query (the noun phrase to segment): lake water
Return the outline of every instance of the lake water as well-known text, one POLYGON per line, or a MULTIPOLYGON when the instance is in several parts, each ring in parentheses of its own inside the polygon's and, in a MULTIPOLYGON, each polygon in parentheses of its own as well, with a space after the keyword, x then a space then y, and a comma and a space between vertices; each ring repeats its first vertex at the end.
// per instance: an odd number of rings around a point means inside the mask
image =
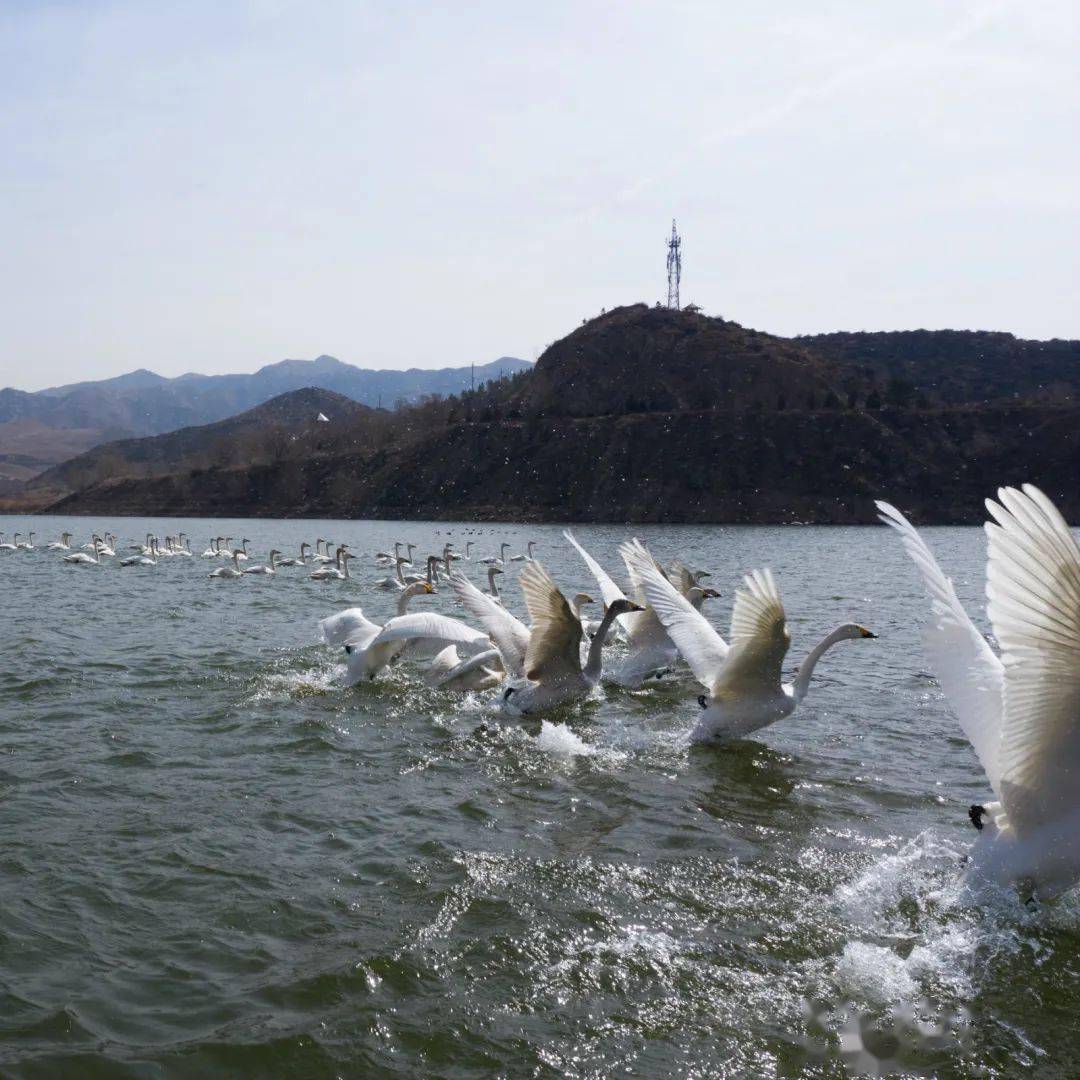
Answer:
MULTIPOLYGON (((855 619, 881 638, 840 644, 823 660, 806 704, 787 721, 726 749, 687 746, 701 688, 686 674, 635 694, 612 688, 541 723, 500 718, 492 696, 456 697, 425 688, 418 668, 398 665, 372 686, 341 687, 341 655, 318 642, 317 619, 358 602, 376 619, 390 615, 397 596, 375 589, 374 552, 401 538, 424 552, 473 538, 481 554, 536 538, 539 556, 566 591, 597 588, 558 528, 406 523, 35 518, 36 552, 0 552, 4 626, 0 669, 0 1066, 2 1076, 839 1076, 859 1068, 955 1077, 1080 1075, 1080 907, 1075 899, 1029 914, 1008 897, 972 904, 957 882, 972 836, 966 807, 990 795, 977 764, 927 672, 917 635, 927 602, 897 539, 883 528, 638 527, 660 558, 681 556, 725 594, 706 611, 725 630, 739 574, 770 565, 779 579, 793 634, 788 670, 834 624, 855 619), (206 560, 175 558, 147 568, 68 566, 41 546, 68 526, 81 541, 111 527, 126 544, 148 532, 187 531, 198 554, 218 532, 250 537, 255 554, 327 535, 358 553, 352 583, 316 583, 297 567, 266 580, 208 581, 206 560), (885 1024, 904 1034, 898 1050, 869 1029, 885 1024)), ((928 529, 926 535, 981 625, 984 543, 979 529, 928 529)), ((577 538, 622 580, 616 548, 629 528, 579 526, 577 538)), ((460 615, 446 590, 413 605, 460 615)), ((520 591, 507 573, 507 604, 522 616, 520 591)), ((0 529, 26 531, 30 521, 5 518, 0 529)))

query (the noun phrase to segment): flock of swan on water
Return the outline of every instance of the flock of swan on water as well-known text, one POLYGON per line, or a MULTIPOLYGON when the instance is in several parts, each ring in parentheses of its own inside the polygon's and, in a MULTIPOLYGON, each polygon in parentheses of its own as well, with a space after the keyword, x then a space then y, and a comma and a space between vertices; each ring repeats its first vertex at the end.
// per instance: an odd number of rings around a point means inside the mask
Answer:
MULTIPOLYGON (((814 669, 826 651, 841 641, 876 637, 856 623, 841 624, 809 650, 792 684, 783 683, 780 672, 791 641, 778 585, 768 568, 750 572, 736 591, 727 641, 702 614, 703 604, 720 593, 702 583, 709 575, 676 562, 665 569, 636 538, 618 547, 628 587, 623 589, 568 530, 563 535, 593 574, 602 600, 600 619, 589 619, 583 609, 596 602, 587 594, 565 595, 535 555, 535 541, 522 553, 474 557, 472 540, 459 554, 452 543, 417 563, 414 545, 400 542, 373 557, 386 574, 375 586, 398 592, 397 614, 380 626, 355 605, 320 621, 322 640, 344 651, 349 684, 370 681, 398 660, 426 662, 425 683, 450 692, 498 691, 503 709, 518 715, 535 715, 590 695, 603 680, 634 690, 652 685, 683 660, 703 687, 695 740, 724 742, 745 736, 790 715, 807 695, 814 669), (497 580, 511 561, 522 564, 519 581, 529 619, 528 626, 504 607, 497 580), (409 609, 410 601, 444 587, 452 592, 467 618, 409 609), (464 568, 482 566, 487 588, 476 586, 464 568)), ((1053 900, 1080 880, 1080 547, 1062 516, 1042 491, 1029 485, 999 490, 998 501, 988 499, 987 612, 1000 655, 973 624, 927 544, 899 509, 878 501, 881 520, 896 530, 931 599, 922 640, 929 662, 987 777, 994 799, 970 808, 970 821, 980 833, 968 864, 977 877, 1018 888, 1025 902, 1053 900)), ((252 564, 247 540, 216 536, 200 557, 220 563, 209 576, 237 580, 251 574, 274 575, 283 567, 300 568, 316 580, 349 580, 353 552, 322 537, 290 558, 272 549, 265 564, 252 564)), ((62 553, 66 563, 94 564, 111 558, 126 566, 155 565, 161 558, 195 558, 186 535, 147 538, 120 557, 115 534, 96 535, 78 551, 71 551, 71 532, 44 547, 62 553)), ((35 551, 34 532, 9 542, 0 532, 0 552, 35 551)))

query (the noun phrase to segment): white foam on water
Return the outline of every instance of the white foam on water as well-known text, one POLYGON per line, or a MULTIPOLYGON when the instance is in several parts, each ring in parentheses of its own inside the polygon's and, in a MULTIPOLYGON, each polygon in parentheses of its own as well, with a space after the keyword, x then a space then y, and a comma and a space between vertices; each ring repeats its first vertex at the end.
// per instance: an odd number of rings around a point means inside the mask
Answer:
POLYGON ((596 748, 586 743, 563 723, 553 723, 542 719, 541 730, 534 739, 537 746, 553 754, 569 757, 584 756, 594 756, 597 752, 596 748))
POLYGON ((908 969, 904 960, 891 949, 859 941, 847 943, 832 975, 841 995, 878 1003, 889 1003, 914 999, 919 994, 919 985, 908 969))

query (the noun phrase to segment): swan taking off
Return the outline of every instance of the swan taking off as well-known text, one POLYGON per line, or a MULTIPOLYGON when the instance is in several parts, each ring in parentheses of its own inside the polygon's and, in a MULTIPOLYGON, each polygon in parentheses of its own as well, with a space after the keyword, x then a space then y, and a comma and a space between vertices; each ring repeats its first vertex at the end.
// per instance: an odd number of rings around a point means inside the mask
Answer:
MULTIPOLYGON (((504 695, 504 702, 513 712, 530 715, 585 696, 599 683, 602 672, 603 639, 612 622, 621 615, 643 610, 636 602, 622 598, 609 605, 601 623, 601 629, 591 642, 585 664, 581 662, 582 623, 541 563, 534 561, 526 564, 519 579, 531 621, 524 661, 524 674, 528 682, 526 686, 508 688, 504 695)), ((493 637, 497 647, 501 648, 499 640, 493 637)))
POLYGON ((814 668, 826 650, 841 640, 877 637, 868 630, 854 623, 839 625, 809 652, 792 684, 781 683, 781 670, 790 642, 784 609, 771 570, 755 571, 744 578, 744 587, 737 590, 732 614, 730 647, 694 606, 673 587, 640 542, 635 540, 619 547, 626 563, 635 570, 643 593, 698 679, 711 694, 698 697, 703 713, 690 738, 696 741, 731 741, 765 727, 791 714, 806 695, 814 668))
POLYGON ((891 504, 877 502, 882 520, 898 531, 930 594, 932 615, 922 635, 925 652, 998 801, 971 809, 969 817, 982 834, 972 855, 972 871, 998 883, 1017 886, 1025 900, 1052 900, 1080 881, 1080 629, 1080 550, 1061 514, 1039 489, 1026 484, 1021 491, 1006 487, 985 504, 994 521, 988 523, 987 612, 1002 653, 997 657, 962 607, 952 585, 913 526, 891 504))

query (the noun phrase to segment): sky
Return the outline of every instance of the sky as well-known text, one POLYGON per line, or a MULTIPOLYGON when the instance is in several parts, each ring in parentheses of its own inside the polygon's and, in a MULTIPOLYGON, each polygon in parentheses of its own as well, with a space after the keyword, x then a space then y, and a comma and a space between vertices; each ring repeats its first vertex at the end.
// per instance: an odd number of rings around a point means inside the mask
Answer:
POLYGON ((665 242, 674 216, 684 237, 683 302, 772 333, 948 327, 1005 330, 1030 338, 1080 337, 1080 8, 1070 0, 727 2, 368 3, 363 0, 187 0, 183 3, 0 0, 0 383, 31 389, 147 367, 160 373, 251 371, 268 362, 328 354, 365 367, 456 366, 512 354, 530 359, 602 308, 665 296, 665 242))

